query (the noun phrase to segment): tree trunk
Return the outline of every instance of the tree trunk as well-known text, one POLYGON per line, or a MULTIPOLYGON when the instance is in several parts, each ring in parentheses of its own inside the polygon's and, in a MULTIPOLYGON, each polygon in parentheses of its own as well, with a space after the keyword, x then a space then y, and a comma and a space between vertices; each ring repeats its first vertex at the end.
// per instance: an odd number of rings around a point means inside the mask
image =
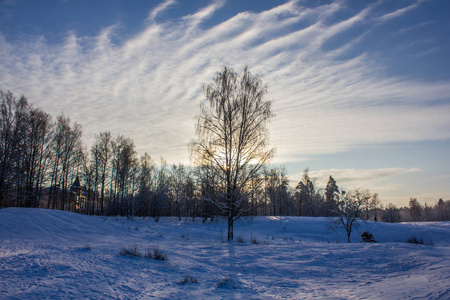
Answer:
POLYGON ((234 236, 233 231, 233 224, 234 220, 232 216, 229 216, 228 219, 228 241, 233 241, 233 234, 234 236))

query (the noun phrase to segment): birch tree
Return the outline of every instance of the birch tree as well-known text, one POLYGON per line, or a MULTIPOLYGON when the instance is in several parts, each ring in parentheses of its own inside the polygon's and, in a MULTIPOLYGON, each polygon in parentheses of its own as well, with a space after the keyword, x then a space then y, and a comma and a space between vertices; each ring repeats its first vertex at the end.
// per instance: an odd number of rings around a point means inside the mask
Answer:
POLYGON ((263 171, 263 167, 273 155, 274 149, 266 150, 268 139, 268 131, 267 126, 273 115, 271 111, 271 102, 266 100, 267 88, 262 82, 259 76, 253 76, 246 67, 240 76, 232 68, 226 67, 220 72, 216 73, 212 83, 203 86, 203 91, 208 101, 201 104, 200 113, 197 117, 196 134, 198 139, 192 143, 192 154, 196 165, 208 168, 217 175, 220 192, 214 194, 212 201, 228 217, 228 241, 233 240, 233 222, 244 213, 249 206, 247 202, 250 192, 248 188, 249 182, 263 171))

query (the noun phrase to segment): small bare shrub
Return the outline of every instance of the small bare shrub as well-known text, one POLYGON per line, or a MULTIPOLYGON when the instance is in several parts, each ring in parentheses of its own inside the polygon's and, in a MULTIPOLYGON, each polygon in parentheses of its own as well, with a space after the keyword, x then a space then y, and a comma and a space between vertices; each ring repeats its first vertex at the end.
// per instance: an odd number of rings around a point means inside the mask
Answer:
POLYGON ((146 252, 144 256, 145 258, 149 259, 153 259, 153 256, 152 251, 150 247, 148 247, 146 252))
POLYGON ((167 257, 166 254, 165 254, 157 248, 155 250, 154 248, 153 255, 153 259, 163 261, 167 261, 167 257))
POLYGON ((146 251, 144 257, 148 259, 152 259, 156 260, 167 261, 167 255, 157 248, 154 249, 154 250, 149 246, 146 251))
POLYGON ((252 244, 259 245, 269 245, 269 242, 265 241, 259 241, 255 238, 252 238, 251 241, 252 244))
POLYGON ((422 244, 424 244, 424 242, 422 238, 418 239, 416 237, 412 237, 407 239, 407 243, 422 244))
POLYGON ((217 288, 229 288, 236 289, 238 287, 234 280, 230 277, 224 277, 223 279, 219 281, 216 285, 217 288))
POLYGON ((186 275, 184 279, 178 282, 177 284, 181 285, 183 284, 187 284, 198 283, 198 280, 194 277, 189 274, 187 275, 186 275))
POLYGON ((137 257, 141 257, 140 251, 139 253, 136 243, 131 248, 127 249, 128 248, 122 248, 119 254, 122 256, 137 257))
POLYGON ((409 243, 417 244, 428 245, 434 245, 432 241, 430 240, 431 241, 426 241, 426 243, 423 239, 423 238, 418 239, 415 237, 410 237, 412 238, 408 238, 406 242, 409 243))
POLYGON ((240 236, 239 236, 236 241, 240 243, 245 243, 245 240, 240 236))

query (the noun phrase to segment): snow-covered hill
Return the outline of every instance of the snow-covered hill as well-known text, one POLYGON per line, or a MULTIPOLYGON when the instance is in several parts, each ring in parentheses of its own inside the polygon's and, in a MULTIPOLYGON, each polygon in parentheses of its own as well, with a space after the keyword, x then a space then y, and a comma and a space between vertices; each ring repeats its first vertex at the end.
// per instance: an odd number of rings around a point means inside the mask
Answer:
POLYGON ((232 299, 241 298, 256 299, 287 298, 291 299, 320 298, 346 299, 351 298, 386 299, 420 298, 433 299, 450 299, 450 222, 406 224, 363 223, 352 236, 352 244, 347 244, 344 231, 330 232, 327 218, 271 217, 244 218, 236 222, 235 235, 241 242, 226 243, 226 224, 223 219, 203 224, 200 219, 179 222, 177 218, 162 218, 158 224, 152 219, 129 220, 119 217, 95 217, 53 210, 10 208, 0 210, 0 299, 146 299, 151 298, 174 299, 232 299), (368 229, 379 243, 373 244, 360 244, 360 232, 368 229), (163 261, 145 258, 146 251, 160 250, 169 260, 163 261), (142 257, 132 257, 120 254, 122 250, 136 248, 142 257), (407 238, 423 239, 427 245, 405 243, 407 238))

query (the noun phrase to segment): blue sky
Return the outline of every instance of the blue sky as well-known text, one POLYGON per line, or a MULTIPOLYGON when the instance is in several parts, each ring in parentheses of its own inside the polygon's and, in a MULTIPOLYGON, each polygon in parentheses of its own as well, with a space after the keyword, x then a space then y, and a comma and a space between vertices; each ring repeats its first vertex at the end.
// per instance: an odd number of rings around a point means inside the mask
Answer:
POLYGON ((214 74, 226 65, 234 67, 239 72, 247 65, 252 73, 259 73, 269 88, 268 99, 272 100, 276 117, 270 125, 271 146, 277 148, 273 163, 285 165, 293 182, 299 181, 302 170, 308 167, 319 187, 323 187, 331 174, 342 188, 364 187, 379 193, 383 202, 406 205, 410 197, 417 197, 422 203, 435 204, 439 198, 450 199, 450 17, 450 1, 417 0, 379 1, 144 1, 41 1, 7 0, 0 2, 0 89, 26 95, 32 103, 55 116, 62 112, 83 125, 85 141, 89 144, 97 133, 107 130, 133 138, 140 154, 146 151, 158 162, 161 155, 170 163, 189 163, 188 144, 194 137, 194 119, 204 98, 201 92, 201 84, 210 82, 214 74))

